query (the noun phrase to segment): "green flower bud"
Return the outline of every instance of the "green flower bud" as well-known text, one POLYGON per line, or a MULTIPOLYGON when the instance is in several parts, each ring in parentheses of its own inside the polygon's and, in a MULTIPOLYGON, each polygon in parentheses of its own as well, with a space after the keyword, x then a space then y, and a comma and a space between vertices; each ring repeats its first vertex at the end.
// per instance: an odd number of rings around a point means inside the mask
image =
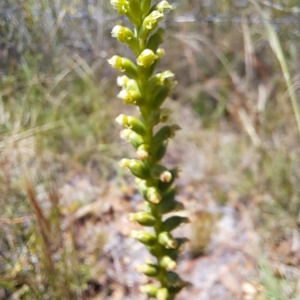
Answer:
POLYGON ((177 241, 173 238, 169 232, 163 232, 159 234, 158 238, 158 242, 162 245, 168 249, 175 249, 179 246, 178 245, 177 241))
POLYGON ((109 64, 114 68, 120 71, 120 72, 124 72, 128 75, 135 79, 138 77, 137 67, 136 66, 131 60, 127 58, 123 58, 119 56, 115 55, 110 59, 108 61, 109 64))
MULTIPOLYGON (((152 213, 152 207, 154 205, 149 202, 144 202, 144 210, 147 212, 152 213)), ((146 197, 147 196, 143 197, 146 198, 146 197)))
POLYGON ((140 0, 141 10, 144 14, 148 13, 148 12, 150 9, 151 4, 151 0, 140 0))
POLYGON ((149 49, 145 49, 139 56, 137 59, 137 63, 138 65, 143 67, 146 68, 152 65, 158 57, 153 51, 149 49))
POLYGON ((147 212, 140 212, 136 213, 133 213, 129 214, 128 219, 131 222, 136 222, 143 226, 151 227, 155 225, 156 220, 153 215, 147 212))
POLYGON ((151 234, 147 232, 133 230, 130 235, 131 235, 132 238, 136 239, 142 243, 148 246, 154 245, 156 242, 156 237, 151 234))
POLYGON ((164 81, 169 78, 171 78, 175 76, 176 75, 169 70, 159 73, 159 77, 158 75, 160 82, 161 80, 161 84, 164 84, 164 81))
POLYGON ((141 121, 134 117, 130 116, 128 116, 127 120, 128 124, 128 128, 132 129, 132 130, 141 135, 144 135, 146 132, 145 125, 141 121))
POLYGON ((161 214, 166 214, 171 212, 183 210, 184 208, 183 204, 182 203, 175 200, 172 200, 168 201, 161 201, 158 205, 158 209, 161 214))
POLYGON ((134 39, 134 35, 132 31, 128 28, 124 27, 120 25, 116 25, 112 30, 112 37, 117 38, 117 40, 124 43, 128 43, 129 42, 133 39, 134 39))
POLYGON ((175 124, 176 125, 166 126, 162 127, 155 135, 153 141, 154 145, 157 146, 158 146, 163 142, 168 139, 173 137, 176 131, 180 129, 180 127, 179 126, 175 124))
POLYGON ((125 0, 110 0, 110 2, 113 7, 113 8, 117 10, 119 14, 126 14, 128 10, 129 6, 127 1, 125 0))
POLYGON ((128 119, 126 115, 122 114, 120 114, 115 120, 116 122, 124 128, 127 127, 128 121, 128 119))
POLYGON ((144 19, 143 26, 145 28, 148 30, 152 30, 156 28, 158 24, 158 22, 162 20, 164 16, 164 14, 158 11, 153 10, 155 11, 152 12, 144 19))
POLYGON ((142 162, 138 160, 132 159, 131 159, 129 164, 128 167, 133 175, 141 179, 148 179, 150 174, 148 167, 142 162))
MULTIPOLYGON (((127 81, 126 85, 122 91, 120 91, 120 92, 117 97, 118 97, 124 100, 124 103, 129 104, 135 104, 141 100, 141 94, 138 85, 136 81, 132 79, 131 79, 127 81)), ((129 117, 127 118, 131 118, 133 117, 129 117)))
POLYGON ((166 80, 166 84, 164 85, 169 86, 167 87, 171 90, 175 87, 176 87, 178 82, 173 80, 174 81, 166 80))
POLYGON ((120 132, 120 136, 121 138, 126 140, 128 143, 129 141, 130 134, 133 132, 129 129, 125 129, 120 132))
POLYGON ((165 56, 165 53, 164 49, 160 48, 158 49, 157 49, 156 53, 158 58, 161 58, 164 54, 165 56))
POLYGON ((163 192, 167 191, 173 184, 175 180, 175 179, 179 177, 179 172, 181 171, 180 168, 175 168, 171 170, 170 171, 171 175, 172 173, 172 180, 169 182, 168 183, 164 182, 159 182, 158 185, 159 189, 163 192))
POLYGON ((124 168, 128 168, 130 164, 130 159, 127 159, 125 158, 119 161, 119 163, 120 167, 124 168))
POLYGON ((140 93, 139 87, 137 81, 133 79, 131 79, 127 81, 125 88, 128 90, 132 90, 136 91, 140 93))
POLYGON ((141 136, 130 129, 123 129, 120 134, 121 138, 125 139, 126 141, 130 143, 136 148, 137 148, 141 145, 144 144, 144 140, 143 140, 142 136, 141 136))
POLYGON ((184 243, 185 243, 190 240, 186 238, 175 238, 178 244, 178 247, 175 249, 165 249, 165 255, 166 255, 170 257, 174 260, 177 260, 179 255, 182 251, 184 243))
POLYGON ((173 216, 164 221, 162 225, 163 231, 165 231, 169 232, 173 230, 182 224, 190 223, 190 220, 186 217, 177 216, 173 216))
POLYGON ((146 40, 150 32, 151 31, 155 29, 158 25, 159 22, 163 19, 164 15, 164 14, 156 10, 154 10, 144 19, 140 36, 143 40, 146 40))
POLYGON ((161 28, 158 28, 156 32, 150 37, 147 43, 147 48, 150 49, 155 52, 158 50, 159 45, 163 43, 164 39, 165 30, 161 28))
POLYGON ((161 182, 165 182, 167 183, 171 181, 172 179, 172 174, 168 171, 163 171, 165 172, 161 173, 159 178, 161 182))
POLYGON ((156 9, 160 12, 163 13, 165 9, 174 9, 174 6, 170 5, 167 1, 162 1, 156 5, 156 9))
POLYGON ((117 79, 117 85, 123 88, 126 88, 126 86, 128 82, 130 79, 128 76, 124 75, 123 76, 119 76, 117 79))
MULTIPOLYGON (((145 198, 147 197, 147 188, 148 190, 147 184, 145 180, 140 180, 138 177, 136 181, 138 189, 142 196, 145 198)), ((144 204, 148 204, 147 202, 144 204)), ((148 212, 151 212, 151 208, 150 211, 148 212)), ((148 211, 147 209, 146 211, 148 211)))
POLYGON ((116 55, 114 56, 110 59, 108 61, 109 65, 110 63, 112 67, 121 71, 122 72, 126 71, 125 70, 123 66, 123 61, 122 57, 116 55))
POLYGON ((157 74, 154 76, 153 77, 150 82, 150 85, 154 88, 158 85, 169 87, 170 86, 169 82, 169 78, 173 78, 175 75, 170 71, 168 70, 157 74))
POLYGON ((141 98, 140 94, 138 92, 130 90, 121 90, 117 96, 119 98, 123 100, 125 104, 137 104, 137 103, 141 98))
POLYGON ((140 265, 136 267, 136 271, 137 271, 146 275, 150 277, 155 277, 157 276, 159 271, 159 267, 153 264, 143 264, 145 265, 140 265))
POLYGON ((155 299, 158 289, 158 287, 154 285, 150 284, 146 284, 148 285, 144 285, 140 287, 140 291, 150 297, 154 297, 155 299))
POLYGON ((141 121, 134 117, 125 115, 123 114, 121 114, 114 120, 124 128, 128 128, 140 135, 144 135, 146 132, 145 126, 144 125, 141 121))
POLYGON ((157 179, 159 179, 161 173, 162 173, 167 170, 167 168, 161 165, 155 165, 151 170, 151 176, 157 179))
POLYGON ((182 250, 183 247, 182 246, 187 242, 189 242, 189 239, 187 238, 175 238, 176 242, 177 240, 178 246, 176 249, 167 249, 165 250, 166 254, 167 255, 173 258, 174 260, 178 258, 178 256, 182 250))
POLYGON ((138 55, 139 51, 139 46, 137 38, 134 35, 132 31, 128 28, 124 27, 120 25, 117 25, 113 28, 112 33, 112 37, 117 38, 118 41, 125 43, 129 46, 136 55, 138 55))
POLYGON ((168 300, 169 298, 169 293, 167 288, 161 288, 157 291, 156 298, 158 300, 168 300))
POLYGON ((165 269, 170 271, 171 270, 175 270, 177 266, 177 263, 168 256, 164 256, 160 261, 160 265, 165 268, 165 269))
POLYGON ((147 200, 152 203, 157 204, 161 201, 162 197, 159 192, 157 188, 155 187, 149 187, 147 190, 147 200))
POLYGON ((172 179, 172 175, 165 167, 160 165, 155 165, 151 170, 151 176, 157 179, 158 179, 163 182, 170 182, 172 179))
POLYGON ((139 146, 136 153, 136 157, 141 160, 144 161, 146 161, 148 159, 149 155, 149 146, 145 144, 144 144, 140 146, 139 146))

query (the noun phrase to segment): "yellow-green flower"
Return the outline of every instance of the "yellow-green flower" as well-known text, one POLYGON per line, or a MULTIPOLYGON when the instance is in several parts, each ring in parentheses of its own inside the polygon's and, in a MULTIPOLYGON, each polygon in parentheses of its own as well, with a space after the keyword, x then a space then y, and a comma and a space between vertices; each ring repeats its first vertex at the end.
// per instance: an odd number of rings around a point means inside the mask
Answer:
POLYGON ((114 37, 119 41, 128 45, 134 53, 136 55, 138 55, 139 51, 139 47, 137 38, 135 37, 133 32, 128 28, 120 25, 116 25, 113 29, 111 33, 112 33, 112 37, 114 37))
POLYGON ((114 9, 115 9, 121 14, 126 14, 128 11, 128 7, 129 3, 125 0, 110 0, 110 2, 114 9))
POLYGON ((165 53, 164 49, 159 48, 156 53, 159 59, 160 58, 165 54, 165 53))
POLYGON ((156 28, 158 24, 158 22, 162 20, 164 16, 165 15, 161 12, 154 10, 156 11, 151 12, 151 14, 148 14, 150 15, 146 17, 143 23, 143 26, 148 30, 152 30, 156 28))
POLYGON ((166 82, 169 78, 173 78, 175 75, 171 71, 167 70, 167 71, 162 72, 155 75, 154 78, 156 82, 160 85, 164 86, 166 83, 166 82))
POLYGON ((125 114, 121 114, 115 119, 118 124, 125 128, 127 126, 128 122, 128 118, 125 114))
POLYGON ((169 257, 170 256, 164 256, 161 260, 160 262, 161 266, 165 267, 166 269, 170 271, 171 270, 175 270, 177 266, 176 262, 169 257))
POLYGON ((158 287, 152 284, 146 284, 148 285, 144 285, 140 287, 140 291, 143 293, 147 294, 149 297, 156 298, 157 290, 158 292, 158 287))
POLYGON ((157 4, 156 8, 159 12, 163 13, 165 9, 173 9, 174 7, 167 2, 169 1, 161 1, 161 2, 157 4))
POLYGON ((159 269, 156 265, 150 264, 146 264, 142 265, 139 265, 136 267, 136 271, 143 273, 148 276, 151 277, 156 277, 158 275, 159 269))
POLYGON ((119 163, 120 167, 124 168, 128 168, 130 163, 130 159, 128 159, 124 158, 120 160, 119 163))
POLYGON ((172 179, 172 175, 169 171, 165 171, 159 175, 161 176, 159 177, 160 181, 165 182, 170 182, 172 179))
POLYGON ((130 143, 136 148, 144 144, 144 140, 143 140, 142 136, 141 136, 135 132, 130 129, 123 129, 120 134, 121 138, 125 139, 126 141, 130 143))
POLYGON ((138 240, 142 243, 150 246, 155 244, 156 242, 156 237, 153 235, 147 232, 132 230, 130 234, 131 237, 138 240))
POLYGON ((135 91, 131 90, 121 90, 117 97, 123 100, 125 104, 136 104, 139 99, 140 99, 140 95, 135 91))
POLYGON ((128 220, 131 222, 138 222, 140 225, 147 226, 151 227, 155 225, 156 221, 155 217, 150 213, 146 212, 140 212, 136 213, 130 213, 128 217, 128 220))
POLYGON ((161 288, 157 291, 156 298, 158 300, 168 300, 169 298, 169 293, 167 288, 161 288))
POLYGON ((120 25, 116 25, 113 29, 111 33, 112 33, 112 37, 118 38, 117 39, 118 41, 123 42, 125 43, 129 41, 134 37, 133 32, 129 29, 120 25))
POLYGON ((145 49, 140 55, 137 59, 137 64, 141 66, 146 68, 147 67, 151 66, 155 61, 158 57, 153 51, 149 49, 145 49))
POLYGON ((130 79, 128 76, 124 75, 123 76, 119 76, 117 79, 117 85, 121 87, 124 87, 125 88, 127 84, 130 79))
POLYGON ((113 68, 117 69, 122 72, 125 71, 123 67, 123 62, 122 57, 116 55, 114 56, 110 59, 109 58, 108 62, 113 68))
POLYGON ((114 68, 120 71, 120 72, 124 72, 130 76, 134 78, 138 78, 138 74, 136 66, 130 59, 121 57, 116 55, 110 59, 109 58, 108 63, 114 68))
POLYGON ((150 203, 158 204, 162 199, 162 197, 159 192, 157 188, 155 187, 149 187, 147 190, 147 195, 148 201, 152 202, 150 203))
POLYGON ((144 144, 140 146, 139 146, 136 153, 136 157, 142 161, 146 161, 148 159, 149 155, 149 146, 145 144, 144 144))

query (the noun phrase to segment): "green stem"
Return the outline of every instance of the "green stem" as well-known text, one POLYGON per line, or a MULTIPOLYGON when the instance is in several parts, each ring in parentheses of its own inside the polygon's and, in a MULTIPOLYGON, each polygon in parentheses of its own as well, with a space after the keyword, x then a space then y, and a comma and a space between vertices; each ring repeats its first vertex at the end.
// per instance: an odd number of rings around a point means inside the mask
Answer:
MULTIPOLYGON (((141 113, 142 117, 146 130, 145 140, 151 150, 153 150, 155 145, 153 145, 153 126, 148 123, 148 119, 151 113, 152 113, 151 109, 147 103, 141 108, 141 113)), ((145 71, 140 67, 138 68, 140 79, 140 87, 143 100, 147 102, 151 101, 151 95, 147 96, 147 89, 149 82, 149 77, 145 71)), ((157 238, 162 231, 162 215, 160 214, 156 205, 152 205, 151 211, 153 215, 156 219, 156 223, 154 227, 156 236, 157 238)), ((166 270, 163 268, 161 268, 157 278, 161 285, 161 287, 167 287, 167 283, 165 277, 166 270)), ((164 255, 164 251, 163 247, 158 242, 156 245, 157 253, 156 260, 157 258, 157 263, 159 266, 164 255)), ((146 48, 144 40, 140 36, 140 32, 139 28, 136 28, 137 35, 139 42, 140 50, 140 54, 146 48)), ((147 183, 149 186, 153 186, 158 187, 157 180, 153 178, 150 178, 147 183)), ((154 167, 156 163, 150 155, 147 161, 149 168, 154 167)))

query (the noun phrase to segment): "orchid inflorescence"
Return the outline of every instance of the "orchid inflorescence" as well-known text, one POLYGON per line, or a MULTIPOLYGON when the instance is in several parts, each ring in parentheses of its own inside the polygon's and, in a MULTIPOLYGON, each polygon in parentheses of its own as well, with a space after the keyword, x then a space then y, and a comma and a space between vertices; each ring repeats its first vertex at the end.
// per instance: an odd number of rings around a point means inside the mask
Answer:
POLYGON ((180 225, 189 222, 188 218, 180 216, 169 216, 167 219, 164 215, 184 209, 183 204, 175 199, 177 190, 174 184, 179 172, 178 168, 169 169, 159 163, 165 155, 169 139, 173 137, 180 128, 177 124, 161 126, 159 130, 153 129, 156 125, 167 122, 170 113, 169 109, 161 107, 175 85, 174 75, 170 70, 155 73, 155 69, 160 60, 165 53, 163 49, 159 48, 163 41, 164 35, 164 29, 157 27, 164 16, 165 11, 173 8, 167 1, 163 1, 153 6, 150 0, 110 0, 113 7, 122 15, 126 15, 133 25, 133 30, 117 24, 112 31, 112 36, 120 42, 125 43, 132 51, 137 61, 115 55, 108 61, 112 67, 124 74, 117 79, 117 83, 122 89, 118 95, 126 104, 134 105, 139 109, 140 118, 121 114, 115 120, 122 126, 121 137, 133 145, 136 150, 136 159, 125 159, 120 160, 120 167, 129 169, 136 178, 137 187, 145 200, 144 211, 132 213, 128 217, 129 221, 138 223, 143 226, 152 228, 152 232, 144 231, 132 231, 131 236, 145 245, 150 253, 156 258, 155 262, 148 263, 138 266, 137 270, 148 276, 156 279, 161 285, 151 284, 144 285, 139 289, 151 298, 162 300, 172 300, 180 290, 189 284, 175 273, 176 263, 181 247, 187 239, 173 237, 171 232, 180 225))

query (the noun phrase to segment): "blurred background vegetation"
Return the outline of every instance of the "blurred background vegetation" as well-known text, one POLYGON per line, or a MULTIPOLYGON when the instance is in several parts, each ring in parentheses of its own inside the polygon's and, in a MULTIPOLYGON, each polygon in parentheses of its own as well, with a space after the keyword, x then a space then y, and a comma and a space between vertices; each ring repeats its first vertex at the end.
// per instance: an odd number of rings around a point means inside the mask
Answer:
MULTIPOLYGON (((113 119, 122 111, 131 111, 116 99, 115 74, 106 62, 113 54, 130 55, 111 38, 110 31, 119 19, 107 0, 1 0, 0 5, 0 299, 90 299, 99 287, 94 283, 92 265, 102 257, 102 247, 105 243, 105 235, 98 231, 92 256, 86 257, 79 250, 76 231, 66 220, 86 202, 86 198, 61 199, 61 189, 77 171, 100 185, 113 181, 119 186, 123 185, 116 163, 128 149, 120 145, 113 119)), ((300 8, 298 0, 259 0, 260 12, 255 2, 244 0, 173 0, 178 9, 170 12, 163 26, 168 27, 163 66, 175 72, 179 84, 169 102, 179 119, 182 107, 190 111, 192 120, 182 125, 183 129, 176 141, 191 141, 196 145, 192 156, 185 148, 173 154, 175 162, 190 161, 184 168, 189 171, 189 179, 207 185, 218 205, 223 206, 237 204, 249 207, 256 231, 267 249, 276 248, 282 241, 299 240, 300 176, 299 149, 300 135, 296 120, 300 86, 300 8), (197 151, 205 156, 203 169, 197 169, 199 157, 197 151), (283 76, 281 64, 286 64, 288 73, 283 76), (292 104, 293 92, 297 102, 292 104), (194 121, 201 125, 193 128, 194 121), (291 79, 289 88, 286 79, 291 79)), ((261 267, 261 282, 267 291, 266 299, 297 299, 297 279, 288 280, 282 274, 278 275, 268 264, 257 259, 261 267)), ((298 254, 298 260, 285 263, 299 268, 300 258, 298 254)), ((300 252, 299 244, 291 250, 291 255, 300 252)), ((100 299, 110 299, 104 293, 100 299)))

